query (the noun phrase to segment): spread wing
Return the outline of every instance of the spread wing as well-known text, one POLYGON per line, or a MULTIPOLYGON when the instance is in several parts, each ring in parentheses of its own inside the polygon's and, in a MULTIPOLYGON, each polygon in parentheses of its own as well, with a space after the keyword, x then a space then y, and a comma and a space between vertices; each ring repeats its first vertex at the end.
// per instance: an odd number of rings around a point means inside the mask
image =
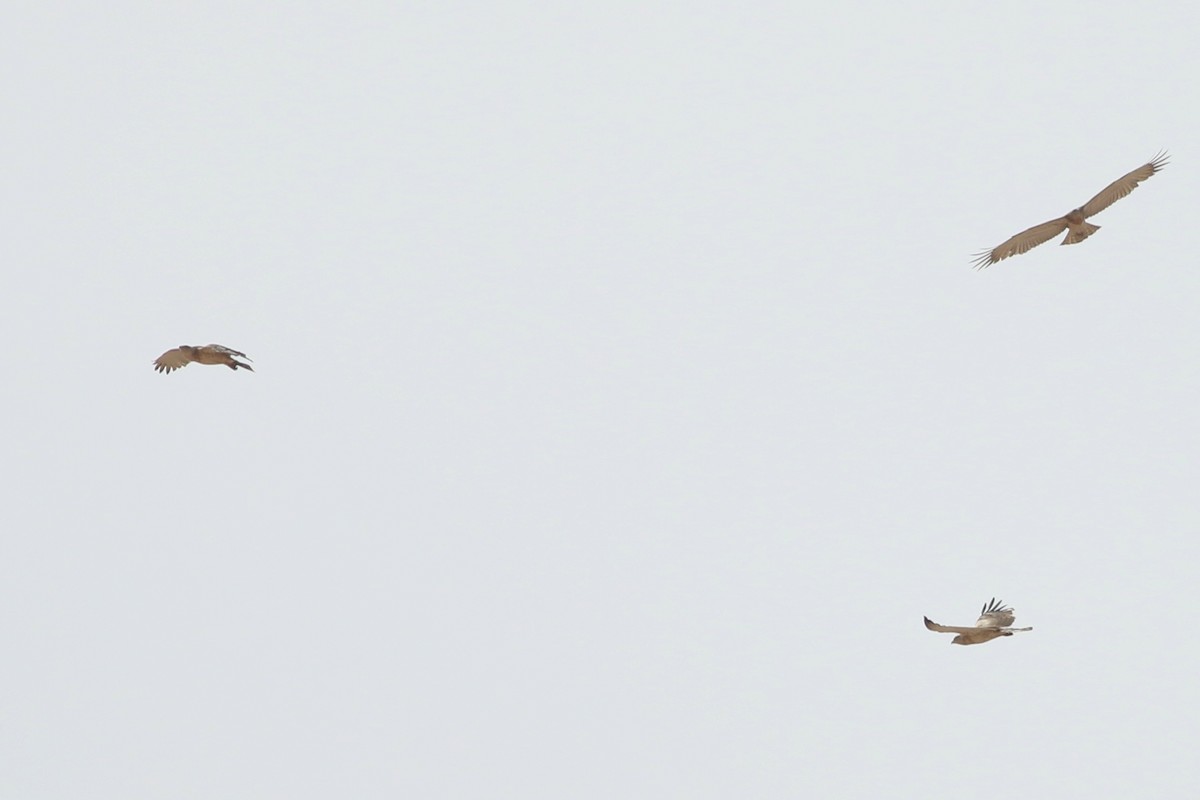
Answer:
POLYGON ((979 633, 978 628, 972 627, 946 626, 938 624, 925 617, 924 622, 927 629, 937 632, 961 634, 971 636, 979 633))
POLYGON ((992 250, 976 254, 973 264, 978 268, 984 268, 1011 256, 1022 254, 1035 247, 1053 238, 1060 233, 1067 229, 1067 222, 1064 216, 1030 228, 1015 235, 992 250))
POLYGON ((1081 212, 1084 218, 1090 217, 1104 210, 1118 200, 1128 195, 1142 182, 1162 169, 1170 158, 1165 152, 1160 152, 1151 161, 1132 171, 1110 184, 1081 207, 1081 212))
POLYGON ((985 603, 981 610, 981 614, 976 623, 976 628, 1003 628, 1011 626, 1016 618, 1013 609, 1003 606, 1002 602, 993 598, 989 603, 985 603))
POLYGON ((185 366, 193 360, 192 356, 179 348, 166 351, 153 362, 156 372, 161 372, 168 373, 185 366))
POLYGON ((245 358, 248 360, 253 361, 243 353, 218 344, 209 344, 204 347, 205 350, 245 358))

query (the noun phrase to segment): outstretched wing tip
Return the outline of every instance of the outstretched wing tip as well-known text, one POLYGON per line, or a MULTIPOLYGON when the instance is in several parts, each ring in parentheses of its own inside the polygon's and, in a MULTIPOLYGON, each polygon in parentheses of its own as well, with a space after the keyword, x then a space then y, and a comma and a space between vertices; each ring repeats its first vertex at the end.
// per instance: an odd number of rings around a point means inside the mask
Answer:
POLYGON ((1114 181, 1098 193, 1079 209, 1085 219, 1101 212, 1117 201, 1127 196, 1143 182, 1161 170, 1168 163, 1169 157, 1167 152, 1163 149, 1150 161, 1114 181))
POLYGON ((975 269, 983 269, 988 267, 997 261, 993 256, 993 250, 988 249, 977 253, 972 254, 972 264, 975 269))
POLYGON ((1004 609, 1004 602, 993 597, 991 600, 985 603, 981 611, 981 615, 984 614, 999 611, 1004 609))

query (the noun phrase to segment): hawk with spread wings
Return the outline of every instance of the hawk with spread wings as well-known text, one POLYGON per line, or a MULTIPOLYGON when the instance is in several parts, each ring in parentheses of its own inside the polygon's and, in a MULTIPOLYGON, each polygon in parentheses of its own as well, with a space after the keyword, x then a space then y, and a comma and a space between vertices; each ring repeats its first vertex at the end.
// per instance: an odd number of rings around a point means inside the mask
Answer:
POLYGON ((1167 164, 1169 157, 1165 152, 1160 152, 1150 161, 1113 182, 1082 206, 1061 217, 1030 228, 1015 235, 995 248, 975 254, 974 266, 984 268, 1011 256, 1022 254, 1035 247, 1053 238, 1065 230, 1069 232, 1060 244, 1065 245, 1081 242, 1099 230, 1100 226, 1084 222, 1088 218, 1099 213, 1130 193, 1142 182, 1158 172, 1167 164))
POLYGON ((1022 628, 1010 628, 1015 620, 1015 614, 1012 608, 1004 607, 1002 602, 993 598, 989 603, 985 603, 974 627, 943 626, 933 622, 927 617, 923 618, 926 628, 932 631, 957 634, 951 644, 969 645, 984 643, 1002 636, 1011 636, 1015 632, 1031 631, 1032 627, 1022 628))
POLYGON ((156 372, 168 373, 186 366, 192 362, 209 365, 225 365, 235 371, 239 368, 255 371, 249 364, 237 361, 235 357, 250 359, 245 354, 218 344, 209 344, 204 346, 182 345, 174 349, 166 351, 153 362, 156 372))

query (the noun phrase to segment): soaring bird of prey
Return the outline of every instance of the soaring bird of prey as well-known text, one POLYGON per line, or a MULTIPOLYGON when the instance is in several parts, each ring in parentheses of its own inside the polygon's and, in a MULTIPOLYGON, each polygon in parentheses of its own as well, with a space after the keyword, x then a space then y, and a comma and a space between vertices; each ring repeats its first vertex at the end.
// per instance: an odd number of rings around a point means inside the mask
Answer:
POLYGON ((1055 237, 1065 229, 1069 232, 1060 244, 1065 245, 1081 242, 1096 232, 1101 227, 1083 221, 1107 208, 1115 202, 1131 193, 1139 184, 1158 172, 1166 165, 1169 157, 1165 152, 1160 152, 1150 161, 1113 182, 1082 206, 1073 210, 1064 216, 1030 228, 1017 234, 993 249, 977 253, 973 262, 976 268, 983 268, 1009 257, 1021 254, 1055 237))
POLYGON ((1016 618, 1013 609, 1003 606, 1002 602, 993 598, 989 603, 985 603, 974 627, 943 626, 933 622, 927 617, 923 618, 926 628, 932 631, 957 634, 951 644, 969 645, 984 643, 1002 636, 1011 636, 1014 632, 1031 631, 1032 627, 1022 628, 1014 628, 1010 627, 1016 618))
POLYGON ((209 365, 225 365, 236 371, 239 367, 253 371, 250 365, 236 360, 235 356, 250 360, 245 354, 218 344, 210 344, 202 346, 182 345, 174 349, 166 351, 153 362, 155 371, 167 373, 183 367, 192 362, 209 365))

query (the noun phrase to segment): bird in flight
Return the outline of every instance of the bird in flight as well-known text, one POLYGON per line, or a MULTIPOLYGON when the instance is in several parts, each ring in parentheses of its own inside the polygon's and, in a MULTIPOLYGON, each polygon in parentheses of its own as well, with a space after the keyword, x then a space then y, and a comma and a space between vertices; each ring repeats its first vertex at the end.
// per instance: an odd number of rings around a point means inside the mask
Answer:
POLYGON ((1032 627, 1022 628, 1014 628, 1010 627, 1016 619, 1013 609, 1003 606, 1002 602, 993 598, 989 603, 985 603, 974 627, 944 626, 933 622, 927 617, 923 618, 926 628, 932 631, 957 634, 951 644, 969 645, 984 643, 1002 636, 1011 636, 1014 632, 1031 631, 1032 627))
POLYGON ((236 371, 240 367, 254 372, 250 365, 236 360, 234 356, 252 360, 243 353, 215 343, 202 346, 182 345, 174 349, 166 351, 153 362, 155 371, 167 373, 186 366, 193 362, 209 365, 223 364, 236 371))
POLYGON ((1150 161, 1113 182, 1082 206, 1073 210, 1064 216, 1030 228, 1015 235, 995 248, 977 253, 973 262, 976 268, 984 268, 1011 256, 1021 254, 1055 237, 1064 230, 1069 232, 1060 244, 1065 245, 1081 242, 1096 232, 1101 227, 1083 221, 1107 208, 1115 202, 1131 193, 1139 184, 1158 172, 1167 164, 1169 157, 1165 152, 1160 152, 1150 161))

